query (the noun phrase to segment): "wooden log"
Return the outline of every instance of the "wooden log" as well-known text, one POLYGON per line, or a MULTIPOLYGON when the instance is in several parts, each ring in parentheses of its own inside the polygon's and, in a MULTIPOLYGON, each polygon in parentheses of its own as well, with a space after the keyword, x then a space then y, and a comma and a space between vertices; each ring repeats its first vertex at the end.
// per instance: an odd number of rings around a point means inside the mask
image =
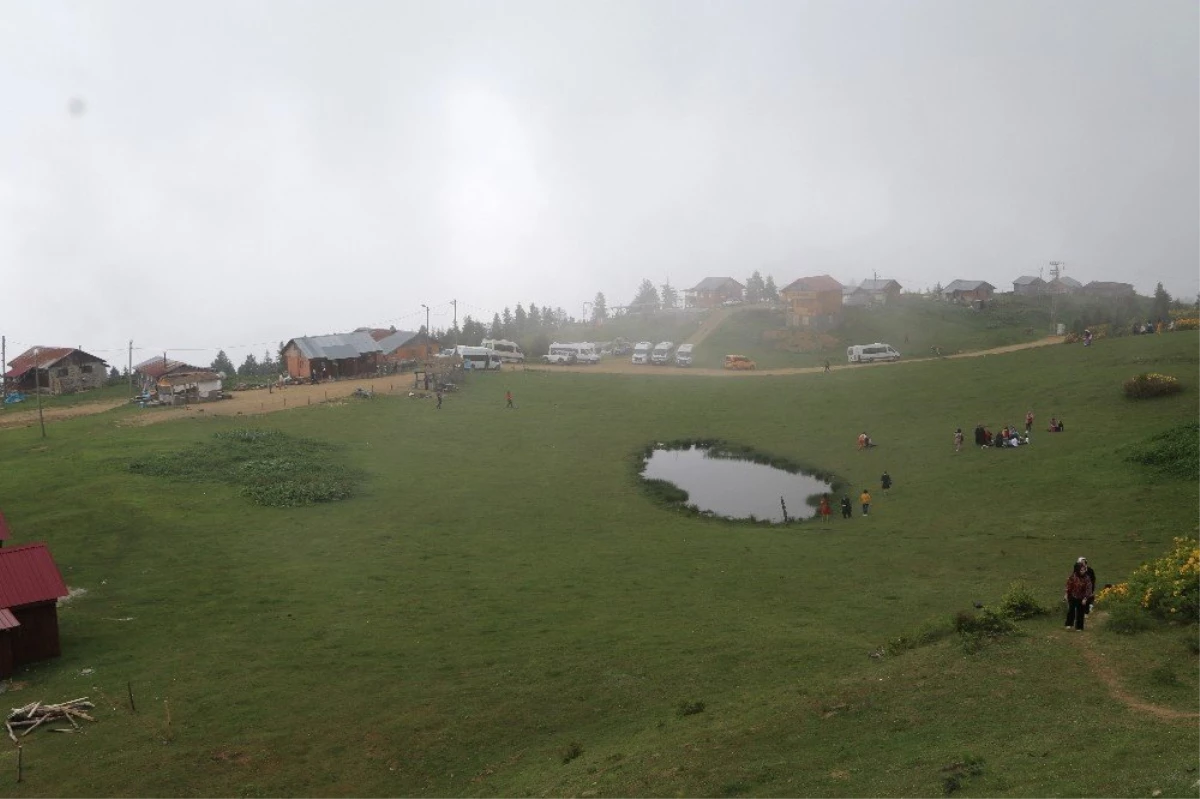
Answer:
POLYGON ((38 727, 43 722, 49 718, 46 716, 42 716, 44 717, 39 718, 36 723, 26 729, 22 733, 22 737, 26 736, 38 727))
POLYGON ((14 743, 19 743, 15 735, 12 727, 10 723, 6 723, 8 734, 14 743))

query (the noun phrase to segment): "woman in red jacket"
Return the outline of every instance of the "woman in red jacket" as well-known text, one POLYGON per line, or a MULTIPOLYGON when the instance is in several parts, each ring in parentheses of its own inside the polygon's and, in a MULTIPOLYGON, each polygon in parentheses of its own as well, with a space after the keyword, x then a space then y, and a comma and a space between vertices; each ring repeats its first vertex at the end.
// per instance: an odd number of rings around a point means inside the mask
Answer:
POLYGON ((1092 585, 1086 570, 1086 564, 1076 562, 1071 574, 1066 583, 1065 598, 1068 604, 1068 610, 1065 625, 1067 629, 1073 628, 1077 631, 1083 631, 1086 612, 1086 600, 1092 593, 1092 585))

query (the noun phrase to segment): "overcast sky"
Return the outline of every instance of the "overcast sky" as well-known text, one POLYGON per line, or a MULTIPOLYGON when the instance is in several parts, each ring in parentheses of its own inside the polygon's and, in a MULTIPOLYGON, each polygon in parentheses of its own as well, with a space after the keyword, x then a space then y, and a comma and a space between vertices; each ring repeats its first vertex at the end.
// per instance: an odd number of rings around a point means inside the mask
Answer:
POLYGON ((1135 2, 822 1, 725 2, 400 2, 4 0, 0 5, 0 332, 8 336, 8 358, 32 344, 80 346, 123 366, 127 340, 136 342, 135 362, 163 350, 206 364, 221 346, 237 359, 290 338, 375 325, 417 329, 429 304, 434 328, 451 325, 450 299, 477 319, 520 303, 561 306, 574 316, 601 290, 611 306, 630 301, 643 277, 687 289, 706 276, 772 274, 780 287, 800 276, 828 273, 846 283, 879 273, 915 290, 957 278, 985 279, 1002 288, 1058 259, 1077 280, 1121 280, 1148 294, 1159 280, 1175 295, 1194 295, 1200 287, 1200 12, 1194 0, 1135 2))

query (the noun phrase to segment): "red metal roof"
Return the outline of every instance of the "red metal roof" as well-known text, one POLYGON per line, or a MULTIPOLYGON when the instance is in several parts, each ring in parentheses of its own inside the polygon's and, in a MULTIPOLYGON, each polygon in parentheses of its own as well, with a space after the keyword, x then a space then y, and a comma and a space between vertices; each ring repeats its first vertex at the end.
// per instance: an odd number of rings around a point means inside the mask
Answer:
POLYGON ((0 549, 0 608, 11 608, 67 596, 68 590, 45 544, 35 543, 16 547, 0 549))
POLYGON ((799 278, 780 291, 821 292, 841 292, 843 287, 838 281, 828 275, 819 276, 799 278))
POLYGON ((0 541, 8 540, 11 536, 11 531, 5 518, 2 512, 0 512, 0 541))
POLYGON ((203 371, 202 367, 193 366, 184 362, 172 359, 165 360, 160 357, 155 357, 134 366, 134 371, 151 378, 157 379, 170 372, 183 370, 192 371, 203 371))
POLYGON ((11 612, 6 609, 0 609, 0 631, 11 629, 21 626, 19 622, 11 612))
POLYGON ((5 376, 11 378, 19 378, 35 366, 34 352, 38 351, 36 362, 37 368, 42 369, 48 368, 63 358, 75 352, 79 352, 88 359, 104 363, 103 359, 97 357, 76 348, 64 347, 35 347, 29 349, 8 363, 11 367, 5 376))

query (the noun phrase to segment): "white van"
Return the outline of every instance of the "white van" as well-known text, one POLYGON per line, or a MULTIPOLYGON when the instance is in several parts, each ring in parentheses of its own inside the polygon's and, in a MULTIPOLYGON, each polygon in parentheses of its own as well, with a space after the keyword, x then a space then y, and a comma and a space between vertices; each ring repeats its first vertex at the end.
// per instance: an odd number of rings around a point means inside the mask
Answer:
POLYGON ((675 361, 678 366, 683 367, 690 367, 692 360, 692 355, 693 345, 689 343, 685 343, 679 347, 675 354, 675 361))
POLYGON ((648 341, 643 341, 637 343, 634 347, 631 362, 634 364, 646 364, 650 362, 651 351, 654 347, 653 343, 648 341))
POLYGON ((868 345, 854 345, 847 348, 847 355, 849 363, 866 363, 878 361, 899 361, 900 353, 889 345, 884 343, 875 343, 868 345))
POLYGON ((490 348, 459 345, 453 352, 463 359, 463 368, 469 370, 473 369, 480 370, 500 370, 502 362, 498 353, 490 348))
POLYGON ((512 341, 500 339, 483 339, 480 346, 495 350, 502 361, 512 363, 523 363, 525 359, 525 355, 519 345, 512 341))
POLYGON ((671 358, 675 345, 669 341, 663 341, 654 346, 651 356, 651 360, 653 364, 660 365, 667 363, 671 358))
POLYGON ((548 353, 545 359, 547 363, 558 364, 594 364, 600 362, 600 356, 596 350, 595 343, 589 342, 561 343, 555 342, 550 345, 548 353))

